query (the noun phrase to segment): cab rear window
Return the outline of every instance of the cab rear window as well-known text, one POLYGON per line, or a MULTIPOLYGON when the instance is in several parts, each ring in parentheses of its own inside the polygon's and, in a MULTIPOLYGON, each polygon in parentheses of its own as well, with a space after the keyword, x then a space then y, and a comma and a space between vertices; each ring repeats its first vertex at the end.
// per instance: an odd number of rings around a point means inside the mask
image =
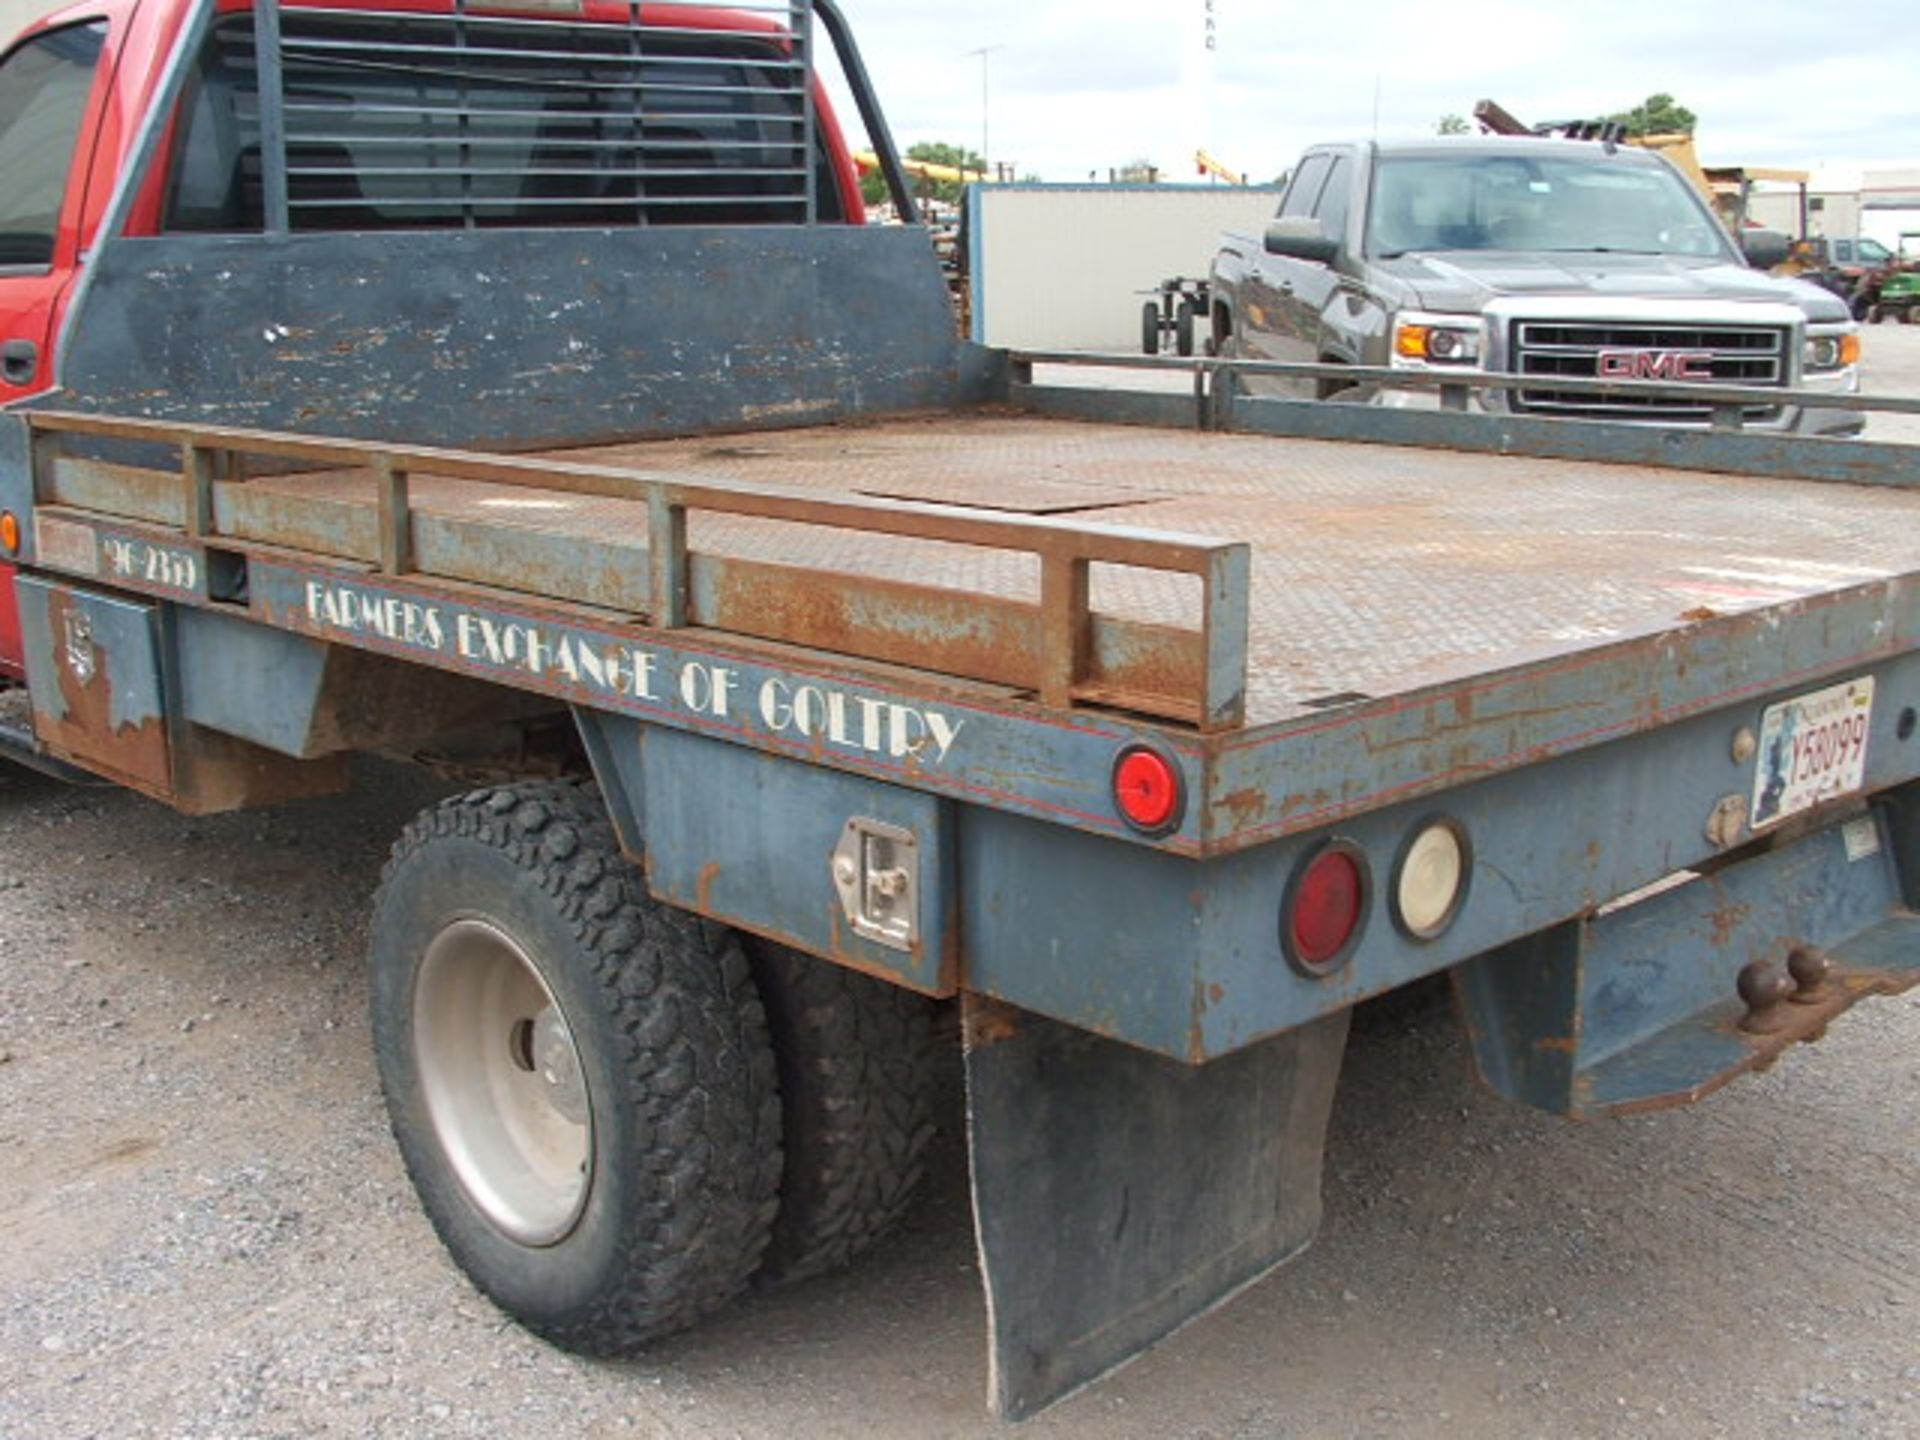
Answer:
MULTIPOLYGON (((630 26, 480 15, 380 14, 290 7, 281 11, 289 219, 294 230, 583 225, 796 223, 842 219, 838 190, 814 121, 806 66, 779 37, 638 22, 630 26)), ((186 97, 164 224, 173 231, 246 231, 263 223, 260 111, 252 19, 243 15, 217 25, 186 97)))

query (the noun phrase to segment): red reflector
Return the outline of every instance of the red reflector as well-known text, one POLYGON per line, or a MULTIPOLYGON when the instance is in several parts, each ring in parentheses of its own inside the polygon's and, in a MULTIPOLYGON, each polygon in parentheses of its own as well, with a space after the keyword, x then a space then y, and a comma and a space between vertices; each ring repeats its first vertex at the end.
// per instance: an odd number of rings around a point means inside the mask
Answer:
POLYGON ((1365 911, 1367 884, 1362 858, 1349 847, 1335 846, 1322 850, 1298 875, 1292 887, 1284 922, 1290 958, 1301 967, 1314 972, 1324 971, 1341 959, 1357 932, 1365 911))
POLYGON ((1132 825, 1144 831, 1157 831, 1176 823, 1181 803, 1180 778, 1172 762, 1153 750, 1136 748, 1124 752, 1114 770, 1113 785, 1116 804, 1124 818, 1132 825))

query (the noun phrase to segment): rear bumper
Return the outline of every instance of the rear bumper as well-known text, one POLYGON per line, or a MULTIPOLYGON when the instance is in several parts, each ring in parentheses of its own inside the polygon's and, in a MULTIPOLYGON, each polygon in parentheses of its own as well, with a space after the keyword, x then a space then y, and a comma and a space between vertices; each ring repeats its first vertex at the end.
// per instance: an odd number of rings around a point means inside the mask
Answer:
POLYGON ((1692 1102, 1745 1072, 1767 1067, 1794 1044, 1821 1039, 1830 1021, 1865 997, 1898 993, 1920 982, 1920 920, 1907 904, 1916 885, 1914 796, 1896 795, 1853 817, 1664 888, 1638 901, 1554 928, 1466 963, 1455 974, 1482 1077, 1508 1097, 1575 1118, 1619 1114, 1692 1102))

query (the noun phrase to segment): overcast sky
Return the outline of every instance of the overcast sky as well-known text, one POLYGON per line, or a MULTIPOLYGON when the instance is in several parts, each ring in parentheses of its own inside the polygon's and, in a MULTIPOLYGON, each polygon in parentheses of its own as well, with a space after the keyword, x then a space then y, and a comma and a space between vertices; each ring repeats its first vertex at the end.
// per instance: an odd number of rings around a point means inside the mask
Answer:
MULTIPOLYGON (((1492 97, 1527 121, 1611 112, 1665 90, 1699 114, 1698 143, 1705 163, 1832 169, 1850 187, 1862 167, 1920 165, 1920 7, 1911 0, 1339 0, 1212 0, 1216 45, 1209 62, 1203 44, 1209 0, 842 0, 901 146, 927 139, 982 145, 981 58, 965 53, 987 46, 991 156, 1051 180, 1077 180, 1145 156, 1179 179, 1196 179, 1190 161, 1196 145, 1259 180, 1276 177, 1305 145, 1318 140, 1428 133, 1443 113, 1468 114, 1477 98, 1492 97)), ((0 29, 10 34, 26 13, 51 8, 52 0, 0 0, 0 29)))
POLYGON ((1701 117, 1696 137, 1704 162, 1837 170, 1920 163, 1920 7, 1909 0, 1663 0, 1546 3, 1542 0, 1212 0, 1216 42, 1209 67, 1202 46, 1206 0, 842 0, 900 144, 939 139, 981 147, 981 59, 964 53, 988 45, 990 156, 1051 180, 1079 180, 1150 156, 1174 178, 1195 178, 1189 159, 1196 143, 1257 179, 1271 179, 1315 140, 1430 133, 1437 119, 1489 96, 1528 122, 1624 110, 1655 92, 1669 92, 1701 117))

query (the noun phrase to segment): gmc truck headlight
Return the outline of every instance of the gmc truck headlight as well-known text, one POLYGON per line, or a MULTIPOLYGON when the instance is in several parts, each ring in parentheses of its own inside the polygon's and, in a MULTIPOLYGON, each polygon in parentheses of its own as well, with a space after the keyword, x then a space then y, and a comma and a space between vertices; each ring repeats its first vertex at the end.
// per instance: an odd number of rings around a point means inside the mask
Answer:
POLYGON ((1807 372, 1838 370, 1855 364, 1860 360, 1861 344, 1858 332, 1850 331, 1845 333, 1809 337, 1805 342, 1804 367, 1807 372))
POLYGON ((1393 359, 1396 364, 1459 366, 1476 365, 1481 357, 1481 326, 1477 317, 1406 315, 1395 321, 1393 359))

